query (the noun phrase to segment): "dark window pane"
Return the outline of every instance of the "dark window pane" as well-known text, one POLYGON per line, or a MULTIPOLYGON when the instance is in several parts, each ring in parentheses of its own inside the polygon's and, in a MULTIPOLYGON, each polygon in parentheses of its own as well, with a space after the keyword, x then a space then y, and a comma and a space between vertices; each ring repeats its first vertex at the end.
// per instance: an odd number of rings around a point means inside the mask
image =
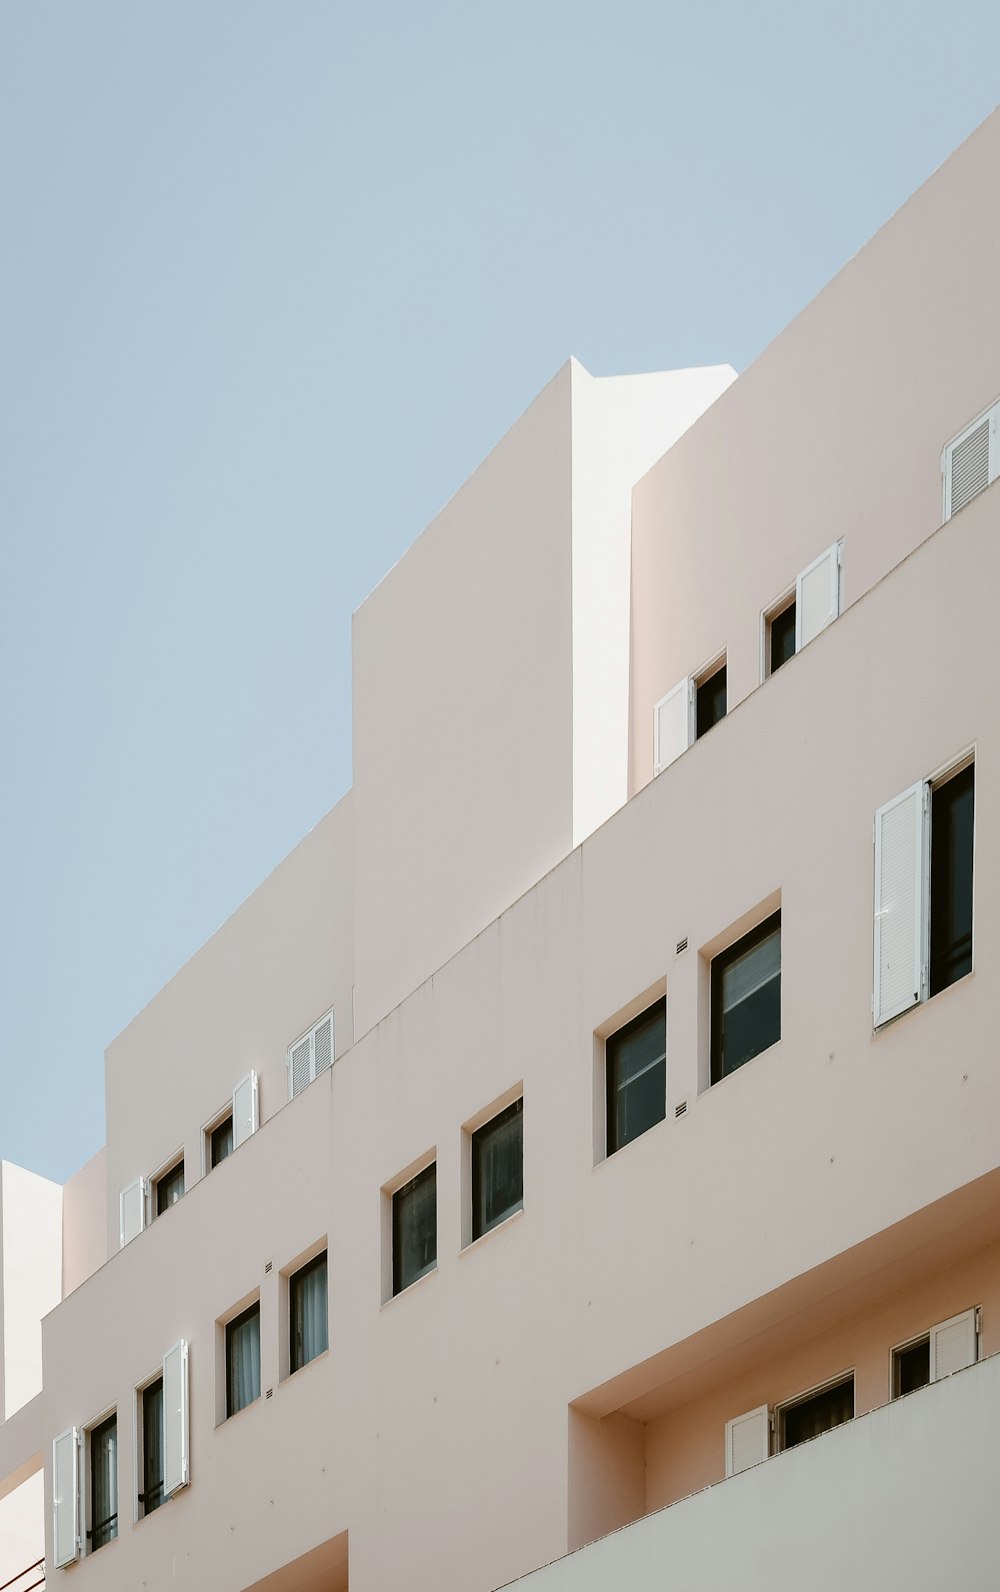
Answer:
POLYGON ((931 947, 930 992, 933 996, 972 970, 974 766, 970 766, 932 792, 931 833, 931 947))
POLYGON ((472 1135, 473 1238, 477 1238, 523 1206, 523 1100, 519 1099, 472 1135))
POLYGON ((394 1194, 392 1204, 393 1246, 393 1294, 398 1293, 431 1270, 436 1265, 436 1165, 432 1164, 394 1194))
POLYGON ((928 1385, 930 1381, 930 1343, 929 1337, 905 1349, 897 1351, 894 1357, 894 1396, 901 1396, 928 1385))
POLYGON ((769 626, 770 644, 769 672, 772 674, 793 656, 795 651, 795 636, 796 606, 794 600, 786 609, 771 619, 769 626))
POLYGON ((215 1167, 231 1153, 233 1148, 233 1122, 231 1114, 211 1132, 211 1168, 215 1167))
POLYGON ((712 961, 712 1083, 728 1075, 780 1039, 780 912, 712 961))
POLYGON ((700 738, 726 715, 727 703, 726 666, 724 665, 698 687, 696 695, 696 738, 700 738))
POLYGON ((785 1410, 782 1415, 782 1449, 789 1449, 852 1419, 854 1414, 854 1383, 852 1377, 785 1410))
POLYGON ((90 1443, 91 1485, 91 1525, 89 1533, 91 1552, 105 1545, 117 1536, 118 1477, 117 1472, 117 1416, 113 1416, 92 1431, 90 1443))
POLYGON ((157 1215, 161 1215, 184 1194, 184 1164, 182 1159, 174 1168, 157 1180, 156 1189, 156 1197, 157 1215))
POLYGON ((143 1514, 149 1514, 163 1502, 164 1456, 163 1425, 163 1383, 161 1377, 144 1390, 142 1397, 143 1457, 143 1514))
POLYGON ((327 1254, 323 1253, 290 1278, 290 1369, 293 1373, 328 1348, 328 1311, 327 1254))
POLYGON ((227 1398, 227 1417, 233 1415, 260 1397, 259 1302, 255 1304, 226 1326, 227 1398))
POLYGON ((665 1113, 666 1065, 666 1002, 664 998, 607 1040, 606 1048, 607 1070, 607 1150, 610 1155, 664 1119, 665 1113))

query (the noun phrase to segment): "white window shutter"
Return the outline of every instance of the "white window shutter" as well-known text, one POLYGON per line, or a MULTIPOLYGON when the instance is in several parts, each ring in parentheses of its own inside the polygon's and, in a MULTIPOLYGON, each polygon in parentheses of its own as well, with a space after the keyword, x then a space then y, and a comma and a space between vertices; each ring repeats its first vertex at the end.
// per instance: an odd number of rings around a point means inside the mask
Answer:
POLYGON ((146 1223, 147 1189, 146 1179, 140 1177, 120 1192, 120 1247, 123 1247, 144 1230, 146 1223))
POLYGON ((770 1423, 768 1406, 764 1405, 726 1423, 726 1477, 734 1476, 769 1457, 769 1441, 770 1423))
POLYGON ((311 1080, 311 1036, 307 1035, 289 1050, 289 1097, 294 1098, 306 1088, 311 1080))
POLYGON ((654 775, 659 773, 684 752, 694 741, 694 681, 689 675, 657 702, 654 708, 654 775))
POLYGON ((947 520, 980 493, 1000 475, 1000 404, 996 404, 945 446, 943 460, 944 490, 943 518, 947 520))
POLYGON ((841 545, 836 543, 825 551, 798 575, 796 585, 796 652, 809 643, 840 615, 841 545))
POLYGON ((53 1440, 53 1533, 54 1563, 57 1568, 68 1565, 80 1557, 80 1498, 79 1475, 80 1441, 79 1429, 73 1427, 53 1440))
POLYGON ((874 960, 873 1016, 876 1029, 927 996, 927 967, 929 847, 929 786, 921 781, 878 810, 875 819, 874 960))
POLYGON ((181 1340, 164 1354, 163 1367, 164 1497, 168 1497, 189 1482, 189 1406, 188 1383, 188 1346, 185 1340, 181 1340))
POLYGON ((234 1149, 243 1144, 257 1129, 259 1124, 258 1109, 258 1082, 256 1070, 252 1072, 236 1086, 233 1095, 233 1141, 234 1149))
POLYGON ((930 1334, 930 1377, 932 1382, 975 1363, 978 1357, 977 1311, 973 1308, 932 1328, 930 1334))
POLYGON ((318 1076, 332 1065, 334 1052, 334 1015, 332 1011, 316 1026, 313 1035, 314 1063, 314 1076, 318 1076))

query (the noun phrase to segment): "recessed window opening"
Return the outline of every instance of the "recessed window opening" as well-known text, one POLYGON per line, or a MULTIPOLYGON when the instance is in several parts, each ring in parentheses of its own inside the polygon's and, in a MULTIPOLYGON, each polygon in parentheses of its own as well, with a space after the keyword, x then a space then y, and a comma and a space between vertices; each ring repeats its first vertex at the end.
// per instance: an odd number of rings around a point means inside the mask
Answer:
POLYGON ((727 715, 727 671, 725 659, 720 666, 700 680, 696 685, 695 708, 695 739, 699 738, 727 715))
POLYGON ((156 1180, 154 1187, 156 1216, 160 1216, 184 1195, 184 1160, 182 1156, 173 1166, 156 1180))
POLYGON ((780 910, 711 961, 711 1080, 716 1084, 781 1038, 781 915, 780 910))
POLYGON ((396 1295, 433 1270, 437 1262, 436 1236, 436 1163, 433 1162, 392 1195, 392 1293, 396 1295))
POLYGON ((664 1119, 666 1095, 666 1001, 664 997, 606 1040, 607 1104, 607 1154, 611 1155, 664 1119))
POLYGON ((928 1334, 914 1342, 892 1352, 892 1397, 897 1398, 928 1385, 930 1381, 930 1338, 928 1334))
POLYGON ((161 1375, 149 1384, 140 1394, 141 1430, 142 1483, 139 1499, 143 1516, 153 1513, 164 1501, 164 1436, 163 1413, 163 1380, 161 1375))
POLYGON ((472 1134, 471 1143, 472 1173, 472 1238, 477 1239, 523 1207, 523 1097, 518 1099, 472 1134))
POLYGON ((260 1307, 258 1300, 226 1325, 226 1413, 229 1418, 259 1398, 261 1389, 260 1376, 260 1307))
POLYGON ((209 1133, 209 1170, 213 1169, 231 1154, 234 1146, 233 1127, 233 1118, 231 1110, 209 1133))
POLYGON ((771 675, 786 663, 795 653, 796 623, 796 604, 794 592, 785 605, 771 613, 765 621, 765 675, 771 675))
POLYGON ((778 1444, 781 1451, 787 1450, 824 1433, 854 1418, 854 1379, 853 1374, 778 1410, 778 1444))
POLYGON ((970 764, 931 789, 930 929, 930 995, 938 993, 972 971, 974 806, 974 764, 970 764))
POLYGON ((87 1534, 91 1553, 117 1537, 118 1530, 117 1417, 115 1413, 92 1430, 90 1437, 90 1504, 91 1526, 87 1534))
POLYGON ((328 1277, 327 1254, 325 1250, 289 1278, 289 1353, 290 1371, 294 1373, 328 1349, 328 1277))

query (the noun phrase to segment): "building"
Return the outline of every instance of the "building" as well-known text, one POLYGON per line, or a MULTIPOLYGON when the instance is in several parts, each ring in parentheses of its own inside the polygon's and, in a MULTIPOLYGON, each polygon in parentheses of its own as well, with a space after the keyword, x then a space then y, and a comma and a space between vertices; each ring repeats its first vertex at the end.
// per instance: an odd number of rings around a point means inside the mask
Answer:
POLYGON ((180 1586, 232 1592, 481 1592, 522 1580, 526 1592, 845 1585, 996 1587, 1000 1578, 994 1428, 1000 1397, 1000 985, 1000 701, 994 615, 1000 583, 999 111, 974 134, 740 378, 726 368, 599 380, 572 362, 562 369, 354 617, 354 786, 106 1052, 107 1147, 61 1190, 7 1165, 0 1180, 3 1295, 2 1524, 20 1521, 15 1572, 45 1552, 49 1586, 119 1592, 180 1586))

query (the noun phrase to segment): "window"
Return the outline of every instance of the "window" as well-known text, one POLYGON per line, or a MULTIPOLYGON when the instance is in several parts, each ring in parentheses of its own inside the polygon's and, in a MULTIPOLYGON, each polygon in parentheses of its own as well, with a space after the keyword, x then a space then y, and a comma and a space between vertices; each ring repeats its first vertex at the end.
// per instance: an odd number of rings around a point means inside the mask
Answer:
POLYGON ((294 1373, 328 1349, 328 1280, 327 1253, 323 1252, 289 1278, 289 1370, 294 1373))
POLYGON ((287 1060, 289 1100, 297 1095, 322 1072, 330 1068, 334 1058, 334 1015, 332 1010, 306 1034, 289 1048, 287 1060))
POLYGON ((854 1418, 854 1378, 852 1374, 806 1397, 784 1406, 777 1413, 778 1446, 783 1452, 854 1418))
POLYGON ((184 1192, 184 1161, 182 1157, 178 1162, 156 1180, 154 1186, 156 1215, 160 1216, 181 1198, 184 1192))
POLYGON ((974 761, 963 761, 937 781, 920 781, 877 811, 874 825, 875 861, 873 1009, 874 1027, 879 1027, 970 973, 973 965, 974 761))
POLYGON ((108 1543, 118 1535, 117 1418, 114 1414, 92 1430, 90 1436, 90 1528, 87 1534, 91 1553, 108 1543))
POLYGON ((825 550, 797 576, 794 591, 778 601, 763 617, 763 676, 771 675, 833 622, 840 614, 843 602, 843 544, 839 541, 825 550))
POLYGON ((796 609, 795 600, 793 596, 786 606, 768 617, 765 622, 766 650, 766 674, 770 675, 775 672, 795 654, 796 609))
POLYGON ((259 1300, 226 1325, 225 1333, 226 1349, 226 1414, 228 1419, 260 1397, 260 1353, 259 1300))
POLYGON ((144 1517, 154 1511, 164 1502, 163 1378, 159 1376, 143 1390, 140 1396, 142 1483, 139 1500, 144 1517))
POLYGON ((942 460, 944 487, 943 517, 946 521, 1000 476, 1000 402, 983 413, 945 447, 942 460))
POLYGON ((892 1398, 898 1398, 978 1361, 981 1324, 980 1310, 977 1306, 931 1328, 928 1333, 893 1350, 891 1358, 892 1398))
POLYGON ((472 1186, 472 1239, 477 1239, 523 1207, 523 1097, 515 1101, 471 1135, 472 1186))
POLYGON ((781 916, 780 910, 711 961, 711 1082, 717 1083, 779 1040, 781 1036, 780 980, 781 976, 781 916))
POLYGON ((700 738, 727 714, 727 673, 725 661, 721 666, 698 683, 696 687, 695 726, 695 739, 700 738))
POLYGON ((607 1154, 611 1155, 664 1119, 666 1094, 666 1001, 664 997, 609 1038, 606 1043, 607 1109, 607 1154))
POLYGON ((209 1170, 213 1169, 222 1161, 230 1155, 233 1149, 233 1114, 229 1112, 220 1123, 209 1132, 209 1170))
POLYGON ((436 1163, 432 1163, 392 1195, 392 1292, 395 1296, 436 1267, 436 1163))

